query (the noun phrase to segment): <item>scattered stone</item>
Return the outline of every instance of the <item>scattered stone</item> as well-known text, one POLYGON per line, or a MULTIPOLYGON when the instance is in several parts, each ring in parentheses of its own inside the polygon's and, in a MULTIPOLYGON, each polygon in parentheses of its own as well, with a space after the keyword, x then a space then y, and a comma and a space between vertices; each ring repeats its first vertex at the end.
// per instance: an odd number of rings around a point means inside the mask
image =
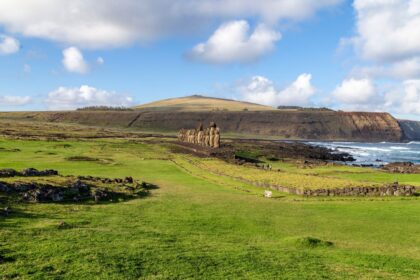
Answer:
POLYGON ((0 177, 13 177, 18 175, 18 172, 16 170, 12 169, 4 169, 0 170, 0 177))
POLYGON ((21 176, 26 177, 47 176, 53 176, 58 175, 58 171, 54 170, 48 170, 38 171, 37 169, 33 168, 27 168, 20 172, 17 171, 13 169, 4 169, 0 170, 0 177, 6 178, 11 177, 21 176))
POLYGON ((105 191, 107 190, 100 189, 96 189, 92 192, 92 196, 95 202, 97 203, 101 201, 107 200, 108 198, 109 197, 107 192, 105 191))
POLYGON ((23 176, 31 177, 38 176, 53 176, 58 175, 58 171, 53 170, 49 170, 39 171, 37 169, 33 168, 26 168, 28 169, 24 169, 20 174, 23 176))
POLYGON ((0 182, 0 192, 6 192, 6 193, 11 191, 11 190, 8 185, 4 184, 5 183, 0 182))
POLYGON ((132 177, 127 177, 124 179, 124 183, 132 184, 134 181, 132 177))

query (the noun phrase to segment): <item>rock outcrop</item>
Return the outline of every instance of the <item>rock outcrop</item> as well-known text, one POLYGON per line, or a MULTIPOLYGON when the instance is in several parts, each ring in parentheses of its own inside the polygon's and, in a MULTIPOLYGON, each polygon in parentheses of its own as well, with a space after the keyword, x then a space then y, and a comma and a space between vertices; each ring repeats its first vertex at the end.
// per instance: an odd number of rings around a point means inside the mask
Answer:
POLYGON ((0 192, 4 193, 9 196, 16 196, 22 200, 28 202, 42 203, 43 202, 76 202, 88 200, 94 200, 95 202, 106 201, 121 197, 132 198, 146 195, 149 189, 155 188, 155 186, 144 182, 138 183, 130 177, 123 178, 105 178, 86 176, 81 176, 76 178, 72 177, 65 177, 69 180, 65 183, 56 185, 41 183, 34 181, 28 181, 27 177, 25 182, 0 182, 0 192))
POLYGON ((387 164, 382 167, 383 170, 394 173, 398 173, 415 174, 420 174, 420 166, 410 162, 397 162, 393 163, 387 164))
POLYGON ((13 169, 0 169, 0 177, 6 178, 9 177, 21 176, 24 177, 32 177, 49 176, 53 176, 58 175, 58 171, 54 170, 46 170, 38 171, 37 169, 33 168, 28 168, 21 171, 17 171, 13 169))

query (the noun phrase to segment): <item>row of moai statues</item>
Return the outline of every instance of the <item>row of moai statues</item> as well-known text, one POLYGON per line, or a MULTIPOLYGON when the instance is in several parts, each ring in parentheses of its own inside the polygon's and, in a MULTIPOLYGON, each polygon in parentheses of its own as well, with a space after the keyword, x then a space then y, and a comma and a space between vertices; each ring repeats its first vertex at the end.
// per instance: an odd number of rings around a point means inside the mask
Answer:
POLYGON ((220 130, 218 126, 213 122, 211 122, 208 128, 204 129, 202 124, 196 129, 186 130, 188 129, 181 129, 178 134, 178 140, 182 142, 190 143, 195 144, 202 146, 214 148, 220 148, 220 130))

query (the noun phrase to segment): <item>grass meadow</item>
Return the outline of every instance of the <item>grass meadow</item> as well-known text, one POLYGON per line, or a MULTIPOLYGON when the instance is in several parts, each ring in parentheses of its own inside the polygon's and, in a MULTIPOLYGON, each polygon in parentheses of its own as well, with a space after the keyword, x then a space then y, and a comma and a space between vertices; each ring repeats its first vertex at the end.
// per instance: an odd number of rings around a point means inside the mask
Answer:
MULTIPOLYGON (((171 153, 166 144, 140 139, 84 139, 60 141, 36 140, 21 140, 0 138, 0 168, 22 168, 55 169, 64 175, 87 175, 109 177, 131 176, 159 186, 148 197, 126 201, 94 204, 90 203, 43 204, 11 203, 0 192, 0 207, 10 206, 13 212, 10 216, 0 218, 0 279, 420 279, 420 197, 403 198, 309 198, 287 195, 275 191, 272 199, 263 198, 264 190, 241 182, 227 175, 250 176, 257 180, 272 180, 265 177, 266 171, 243 168, 218 161, 171 153), (80 156, 96 159, 88 161, 68 160, 80 156), (214 173, 215 169, 225 172, 226 176, 214 173), (61 222, 68 224, 66 228, 58 227, 61 222)), ((395 175, 369 169, 331 166, 303 169, 291 163, 277 162, 274 167, 283 170, 278 180, 301 186, 317 184, 371 184, 398 181, 420 185, 420 175, 395 175)))

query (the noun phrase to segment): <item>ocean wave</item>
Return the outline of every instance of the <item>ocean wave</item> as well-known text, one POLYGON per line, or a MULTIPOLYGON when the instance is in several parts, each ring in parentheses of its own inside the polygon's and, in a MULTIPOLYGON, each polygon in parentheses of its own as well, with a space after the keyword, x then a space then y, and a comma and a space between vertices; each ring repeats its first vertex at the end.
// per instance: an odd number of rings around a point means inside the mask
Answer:
POLYGON ((398 146, 391 146, 390 149, 395 150, 410 150, 410 148, 398 146))
POLYGON ((338 148, 337 150, 341 152, 349 153, 350 154, 355 156, 368 157, 370 156, 370 153, 363 151, 351 149, 343 148, 338 148))
POLYGON ((369 151, 384 152, 390 152, 393 150, 383 148, 373 147, 356 146, 351 147, 353 148, 365 151, 369 151))
POLYGON ((404 151, 400 151, 401 153, 408 154, 420 154, 420 151, 406 150, 402 150, 404 151))
POLYGON ((420 141, 414 141, 407 143, 392 143, 390 142, 374 143, 346 142, 340 142, 311 142, 312 145, 320 146, 332 149, 338 152, 344 152, 353 156, 357 160, 353 163, 380 165, 385 164, 388 162, 404 162, 408 161, 416 163, 420 163, 420 141))

